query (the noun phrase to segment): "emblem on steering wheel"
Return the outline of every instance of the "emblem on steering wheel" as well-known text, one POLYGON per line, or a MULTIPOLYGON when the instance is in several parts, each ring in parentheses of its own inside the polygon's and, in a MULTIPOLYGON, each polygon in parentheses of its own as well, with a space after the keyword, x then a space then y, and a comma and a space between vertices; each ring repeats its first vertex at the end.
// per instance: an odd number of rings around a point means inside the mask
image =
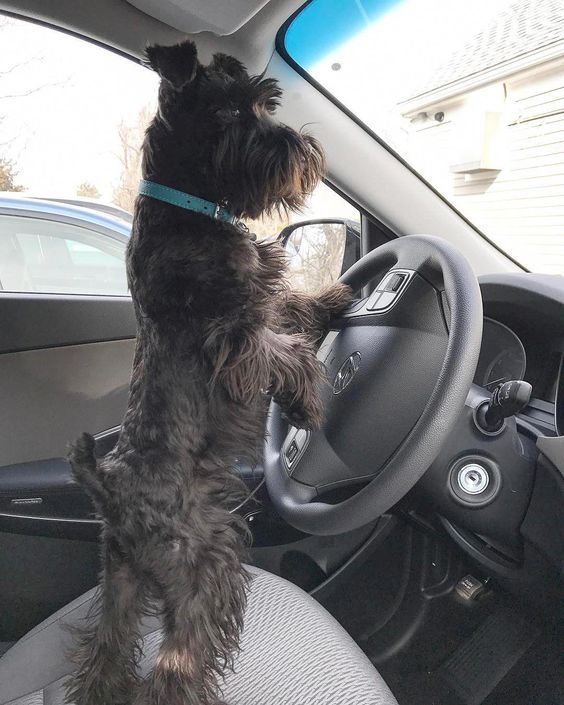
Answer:
POLYGON ((361 355, 358 351, 350 355, 342 365, 338 371, 333 383, 333 393, 337 395, 341 393, 351 382, 359 368, 361 359, 361 355))

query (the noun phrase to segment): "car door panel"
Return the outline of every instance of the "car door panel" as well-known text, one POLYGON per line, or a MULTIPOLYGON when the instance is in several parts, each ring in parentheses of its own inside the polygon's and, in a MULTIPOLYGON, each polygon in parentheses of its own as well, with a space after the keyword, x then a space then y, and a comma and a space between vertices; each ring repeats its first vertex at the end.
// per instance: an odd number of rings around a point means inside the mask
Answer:
POLYGON ((32 350, 0 355, 0 386, 4 391, 4 398, 10 401, 0 411, 0 426, 4 440, 0 445, 0 466, 61 456, 65 456, 68 443, 84 431, 97 433, 120 424, 125 408, 135 340, 131 339, 32 350))
POLYGON ((0 297, 0 354, 11 352, 35 350, 41 348, 51 348, 88 343, 134 339, 136 332, 136 323, 131 299, 127 297, 81 295, 34 294, 1 292, 0 297))
POLYGON ((0 301, 0 566, 0 642, 15 639, 35 623, 96 583, 99 567, 97 539, 99 525, 93 516, 90 501, 72 481, 69 464, 65 459, 67 444, 85 430, 96 435, 99 455, 107 452, 116 440, 125 407, 135 343, 136 326, 132 303, 128 297, 66 296, 1 292, 0 301))
MULTIPOLYGON (((94 507, 89 498, 72 478, 70 466, 66 458, 57 457, 48 459, 0 466, 0 531, 30 535, 92 541, 98 538, 100 524, 95 515, 94 507)), ((101 457, 111 450, 117 441, 121 426, 116 426, 95 435, 96 443, 96 456, 101 457)))
POLYGON ((37 536, 48 536, 81 540, 96 540, 99 530, 99 523, 94 516, 94 508, 88 497, 72 479, 69 464, 65 458, 53 458, 45 460, 4 466, 0 468, 0 530, 15 533, 37 536))
POLYGON ((0 530, 50 536, 55 535, 73 538, 96 537, 98 525, 92 522, 92 508, 86 497, 73 483, 65 456, 69 443, 85 430, 97 436, 100 454, 107 452, 116 440, 125 407, 135 343, 135 322, 131 300, 120 297, 61 297, 45 295, 5 295, 0 298, 0 319, 3 323, 0 347, 0 388, 5 402, 0 409, 0 530))

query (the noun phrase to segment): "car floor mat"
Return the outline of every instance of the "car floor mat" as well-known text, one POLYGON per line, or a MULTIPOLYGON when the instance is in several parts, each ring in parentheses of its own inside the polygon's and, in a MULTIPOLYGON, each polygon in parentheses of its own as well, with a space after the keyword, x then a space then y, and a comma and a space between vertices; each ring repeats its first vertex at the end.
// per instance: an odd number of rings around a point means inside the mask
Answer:
POLYGON ((538 635, 539 629, 523 616, 510 608, 502 607, 486 618, 471 636, 461 644, 447 661, 438 669, 438 675, 457 695, 465 705, 480 705, 526 652, 538 635))

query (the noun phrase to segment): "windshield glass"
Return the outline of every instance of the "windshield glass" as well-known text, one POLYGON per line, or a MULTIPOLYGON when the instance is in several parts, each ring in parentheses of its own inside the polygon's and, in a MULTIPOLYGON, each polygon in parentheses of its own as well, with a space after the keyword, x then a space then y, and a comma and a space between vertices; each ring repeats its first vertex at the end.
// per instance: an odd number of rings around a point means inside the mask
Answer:
POLYGON ((350 0, 313 0, 291 21, 284 38, 287 55, 388 144, 492 241, 531 271, 564 274, 564 2, 560 0, 350 0))

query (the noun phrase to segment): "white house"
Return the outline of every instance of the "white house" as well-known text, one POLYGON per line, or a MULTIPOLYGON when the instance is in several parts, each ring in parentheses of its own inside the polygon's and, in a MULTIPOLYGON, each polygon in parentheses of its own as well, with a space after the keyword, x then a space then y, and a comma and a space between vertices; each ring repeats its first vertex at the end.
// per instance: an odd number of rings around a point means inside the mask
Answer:
POLYGON ((407 160, 473 222, 502 247, 519 257, 535 271, 564 273, 564 70, 564 0, 516 0, 457 51, 447 56, 429 80, 411 89, 408 96, 398 106, 408 131, 407 160))

